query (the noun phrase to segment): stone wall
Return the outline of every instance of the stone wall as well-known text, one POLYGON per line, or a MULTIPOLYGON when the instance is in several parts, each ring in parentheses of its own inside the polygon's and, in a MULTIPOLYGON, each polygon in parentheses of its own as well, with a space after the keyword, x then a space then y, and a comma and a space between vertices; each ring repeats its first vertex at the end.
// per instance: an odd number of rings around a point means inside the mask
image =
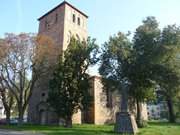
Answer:
POLYGON ((44 17, 40 20, 39 21, 39 34, 41 35, 45 35, 49 37, 53 40, 55 44, 59 46, 59 48, 61 48, 60 52, 61 51, 62 51, 63 46, 64 42, 64 27, 65 11, 65 5, 62 5, 62 6, 58 8, 54 11, 48 14, 48 15, 44 17))
MULTIPOLYGON (((101 77, 94 76, 93 78, 92 76, 93 82, 94 100, 94 111, 95 115, 94 120, 94 124, 100 125, 105 124, 110 124, 115 123, 115 117, 116 113, 120 111, 121 99, 120 93, 117 91, 112 92, 108 93, 104 90, 103 89, 103 85, 101 81, 101 77), (110 98, 109 100, 107 99, 110 98)), ((148 120, 147 109, 147 105, 144 103, 142 103, 141 106, 142 119, 144 120, 148 120)), ((134 108, 128 109, 135 115, 136 115, 135 102, 134 104, 134 108), (133 109, 133 112, 132 110, 133 109)))
POLYGON ((70 41, 70 39, 73 35, 76 39, 82 40, 80 41, 86 40, 88 36, 87 25, 87 17, 86 17, 80 13, 78 12, 74 9, 67 5, 65 5, 65 10, 64 27, 64 41, 63 50, 66 50, 68 45, 70 41), (75 17, 75 22, 73 22, 73 14, 75 17), (80 24, 78 24, 78 17, 80 21, 80 24))
POLYGON ((103 91, 103 86, 100 77, 95 77, 93 78, 94 80, 94 102, 95 110, 94 108, 95 114, 95 119, 94 123, 98 125, 106 124, 110 124, 115 122, 115 116, 116 112, 120 111, 120 107, 119 109, 120 103, 120 97, 117 91, 115 92, 113 92, 109 95, 107 95, 107 93, 104 89, 103 91), (112 99, 110 102, 112 103, 108 103, 108 98, 108 97, 112 99), (113 97, 110 97, 111 96, 113 97), (111 104, 113 105, 110 105, 111 104))

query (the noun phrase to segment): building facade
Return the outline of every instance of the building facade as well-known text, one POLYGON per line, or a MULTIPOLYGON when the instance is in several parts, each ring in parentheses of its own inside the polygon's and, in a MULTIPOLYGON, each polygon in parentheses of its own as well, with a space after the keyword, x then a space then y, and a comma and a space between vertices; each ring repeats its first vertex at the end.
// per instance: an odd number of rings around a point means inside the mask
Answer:
MULTIPOLYGON (((87 27, 88 16, 67 2, 64 2, 59 5, 38 19, 39 21, 39 34, 44 35, 50 37, 59 48, 59 54, 66 50, 72 36, 80 40, 86 40, 88 36, 88 32, 87 27)), ((103 88, 100 77, 95 76, 91 77, 91 81, 92 87, 90 91, 93 97, 93 101, 91 107, 86 111, 82 112, 80 111, 73 116, 73 123, 79 123, 77 124, 86 123, 102 124, 109 123, 114 123, 115 117, 116 112, 120 111, 120 97, 118 92, 114 92, 108 93, 103 90, 103 88)), ((47 105, 46 100, 48 95, 48 91, 49 77, 52 74, 50 73, 46 76, 40 79, 33 92, 32 98, 30 99, 28 111, 28 120, 30 123, 41 124, 58 124, 59 120, 56 115, 52 108, 47 105)))
POLYGON ((0 119, 2 119, 6 118, 5 112, 5 108, 4 108, 1 98, 0 100, 0 119))
POLYGON ((168 119, 168 112, 167 103, 163 101, 160 102, 156 104, 149 104, 147 105, 148 117, 150 119, 168 119))

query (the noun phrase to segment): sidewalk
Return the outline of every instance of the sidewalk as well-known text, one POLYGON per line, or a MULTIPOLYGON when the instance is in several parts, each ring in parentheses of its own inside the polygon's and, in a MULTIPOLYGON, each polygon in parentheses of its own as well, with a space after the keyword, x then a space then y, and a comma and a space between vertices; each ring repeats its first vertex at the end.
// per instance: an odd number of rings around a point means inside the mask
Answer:
POLYGON ((42 135, 44 134, 30 132, 17 131, 7 130, 1 130, 0 128, 0 135, 42 135))

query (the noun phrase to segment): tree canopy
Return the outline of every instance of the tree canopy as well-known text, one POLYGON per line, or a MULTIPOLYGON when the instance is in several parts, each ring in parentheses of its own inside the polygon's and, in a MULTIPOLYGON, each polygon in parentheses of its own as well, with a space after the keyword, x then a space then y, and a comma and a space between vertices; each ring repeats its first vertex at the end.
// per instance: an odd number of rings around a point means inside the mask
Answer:
POLYGON ((46 72, 47 72, 51 65, 47 65, 47 58, 49 59, 48 62, 49 61, 54 57, 55 51, 56 50, 53 46, 53 41, 48 38, 44 36, 36 36, 35 34, 27 33, 23 33, 18 35, 9 33, 10 34, 6 34, 2 44, 0 46, 0 82, 0 86, 9 91, 9 92, 6 93, 11 93, 16 101, 17 105, 18 111, 19 124, 21 124, 23 119, 23 117, 29 101, 32 95, 33 90, 36 82, 39 80, 40 76, 46 72))
POLYGON ((164 93, 166 93, 169 97, 173 97, 179 90, 179 66, 180 62, 179 55, 180 50, 179 49, 179 28, 175 25, 170 25, 166 27, 162 30, 160 30, 159 25, 155 17, 150 16, 143 20, 142 24, 136 30, 133 37, 132 41, 129 39, 127 34, 119 33, 112 37, 110 37, 109 41, 104 44, 102 51, 101 60, 101 64, 99 70, 100 74, 103 76, 104 80, 103 82, 106 89, 119 89, 121 92, 121 87, 125 81, 129 86, 128 92, 130 97, 136 100, 137 106, 137 120, 140 121, 141 117, 139 108, 140 109, 138 104, 145 101, 152 100, 154 96, 158 86, 160 86, 164 93))

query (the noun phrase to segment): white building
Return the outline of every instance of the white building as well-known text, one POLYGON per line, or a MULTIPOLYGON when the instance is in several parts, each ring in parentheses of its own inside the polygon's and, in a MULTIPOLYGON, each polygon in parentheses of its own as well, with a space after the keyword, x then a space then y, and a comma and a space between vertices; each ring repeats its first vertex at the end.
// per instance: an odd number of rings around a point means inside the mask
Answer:
POLYGON ((2 101, 0 99, 0 119, 4 119, 6 117, 5 112, 5 111, 2 101))
POLYGON ((159 105, 149 105, 147 106, 148 114, 148 118, 151 119, 160 119, 160 109, 159 105))
POLYGON ((151 119, 160 119, 165 118, 168 116, 164 116, 168 113, 167 108, 166 102, 161 102, 157 104, 151 104, 147 105, 148 114, 148 118, 151 119))

